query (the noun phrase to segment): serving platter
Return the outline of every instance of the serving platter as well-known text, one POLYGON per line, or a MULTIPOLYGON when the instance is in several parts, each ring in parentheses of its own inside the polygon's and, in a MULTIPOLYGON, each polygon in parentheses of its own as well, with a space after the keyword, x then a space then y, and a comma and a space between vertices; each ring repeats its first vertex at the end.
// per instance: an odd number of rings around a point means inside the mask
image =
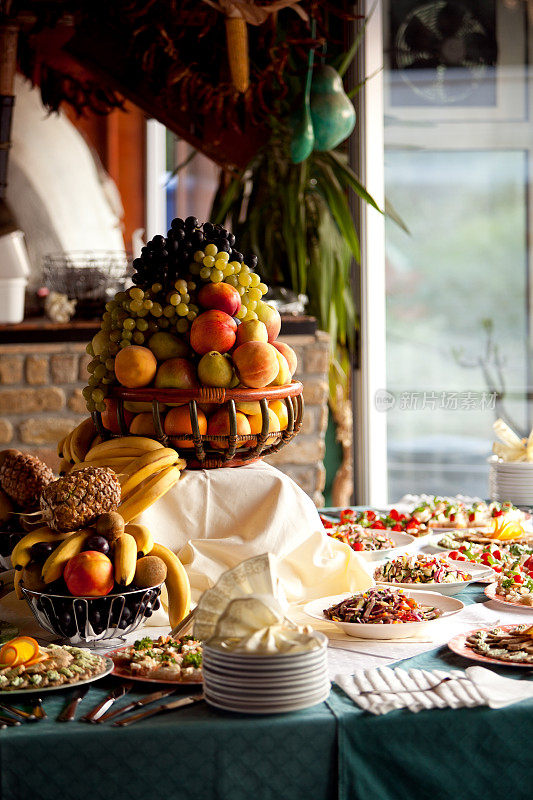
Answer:
POLYGON ((533 606, 526 605, 513 600, 508 599, 501 595, 498 595, 496 591, 497 587, 497 582, 493 582, 484 589, 484 593, 488 599, 505 606, 509 606, 533 613, 533 606))
POLYGON ((203 679, 189 680, 172 680, 142 676, 134 674, 129 670, 116 665, 113 659, 114 656, 119 656, 121 652, 131 649, 131 645, 126 645, 108 652, 107 654, 113 665, 112 672, 113 676, 142 683, 171 685, 176 686, 199 685, 203 683, 203 679))
POLYGON ((63 690, 72 690, 84 685, 89 684, 107 676, 113 672, 114 664, 111 658, 105 656, 101 656, 105 662, 105 667, 101 672, 86 679, 54 686, 40 687, 30 687, 19 690, 14 689, 4 690, 0 690, 0 696, 6 697, 9 696, 33 694, 41 694, 63 690))
POLYGON ((311 601, 304 608, 304 612, 309 616, 322 622, 326 622, 342 630, 347 635, 365 639, 386 640, 409 638, 427 632, 427 627, 458 613, 464 608, 464 604, 459 600, 435 592, 414 590, 410 587, 403 592, 404 594, 416 600, 419 605, 438 608, 441 613, 438 617, 432 620, 398 623, 351 623, 329 620, 323 615, 323 610, 336 604, 354 594, 348 592, 338 595, 326 597, 311 601))
MULTIPOLYGON (((524 669, 533 669, 533 664, 524 662, 513 662, 482 655, 472 650, 467 641, 468 637, 480 631, 490 631, 492 628, 478 628, 457 635, 448 642, 448 648, 458 655, 462 656, 471 660, 483 663, 490 663, 502 666, 516 667, 524 669)), ((517 625, 500 625, 497 627, 504 631, 512 630, 517 625)))

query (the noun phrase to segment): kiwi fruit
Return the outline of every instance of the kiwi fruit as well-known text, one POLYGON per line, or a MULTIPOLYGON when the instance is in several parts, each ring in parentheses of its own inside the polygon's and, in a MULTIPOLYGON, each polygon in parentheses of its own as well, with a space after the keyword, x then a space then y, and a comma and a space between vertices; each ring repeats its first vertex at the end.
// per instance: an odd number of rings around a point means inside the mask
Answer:
POLYGON ((4 491, 0 489, 0 525, 7 523, 11 514, 13 513, 14 509, 14 505, 12 501, 9 497, 4 491))
POLYGON ((110 544, 123 535, 125 527, 124 521, 121 515, 116 512, 109 512, 100 515, 96 522, 96 533, 99 535, 105 537, 110 544))
POLYGON ((139 588, 146 588, 158 585, 166 579, 167 572, 167 568, 163 560, 156 556, 147 555, 137 561, 134 582, 139 588))
POLYGON ((49 591, 49 588, 42 579, 42 565, 32 562, 22 569, 22 580, 25 588, 36 592, 45 592, 49 591))

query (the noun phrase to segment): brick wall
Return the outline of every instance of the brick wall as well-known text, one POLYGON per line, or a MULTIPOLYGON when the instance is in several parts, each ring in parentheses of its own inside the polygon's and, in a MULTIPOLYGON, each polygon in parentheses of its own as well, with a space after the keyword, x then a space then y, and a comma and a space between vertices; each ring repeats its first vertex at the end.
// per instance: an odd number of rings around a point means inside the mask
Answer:
MULTIPOLYGON (((81 390, 86 384, 86 365, 89 359, 85 352, 85 344, 41 344, 0 345, 0 448, 12 447, 38 455, 56 470, 59 464, 56 449, 57 442, 87 415, 81 390)), ((328 373, 329 344, 327 335, 320 331, 313 335, 280 337, 296 351, 298 359, 297 378, 304 383, 305 414, 301 432, 289 445, 267 460, 294 479, 319 507, 323 504, 322 492, 325 480, 323 461, 327 423, 328 373)))

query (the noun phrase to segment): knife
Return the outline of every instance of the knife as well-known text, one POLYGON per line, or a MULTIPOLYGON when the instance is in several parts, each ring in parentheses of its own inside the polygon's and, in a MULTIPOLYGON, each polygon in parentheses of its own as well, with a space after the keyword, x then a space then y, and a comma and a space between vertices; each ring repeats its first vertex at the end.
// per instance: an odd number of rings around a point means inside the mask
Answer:
POLYGON ((35 699, 33 707, 32 712, 38 722, 38 720, 46 719, 47 715, 42 705, 42 698, 39 697, 35 699))
POLYGON ((6 727, 19 726, 21 725, 20 720, 16 720, 11 717, 0 715, 0 724, 4 730, 6 727))
POLYGON ((149 709, 140 713, 130 715, 125 719, 114 722, 112 726, 126 726, 137 722, 163 712, 187 706, 204 700, 203 692, 202 694, 182 698, 160 705, 153 709, 149 709))
POLYGON ((196 607, 174 628, 170 632, 170 638, 177 638, 179 635, 184 633, 190 626, 193 621, 196 611, 196 607))
POLYGON ((84 686, 72 695, 71 699, 67 705, 64 708, 57 718, 57 721, 63 722, 72 721, 75 719, 76 712, 78 705, 85 696, 88 690, 89 686, 84 686))
POLYGON ((118 699, 130 691, 133 686, 133 682, 125 682, 116 688, 111 692, 99 703, 85 715, 80 718, 80 721, 91 723, 95 723, 111 706, 118 699))
POLYGON ((27 721, 35 721, 36 719, 35 714, 27 712, 5 703, 0 703, 0 710, 7 711, 7 712, 27 721))
POLYGON ((107 713, 101 716, 97 720, 98 723, 106 722, 115 717, 157 701, 166 697, 172 694, 176 691, 176 687, 172 687, 172 688, 155 692, 148 695, 142 699, 130 702, 130 703, 123 707, 107 713))

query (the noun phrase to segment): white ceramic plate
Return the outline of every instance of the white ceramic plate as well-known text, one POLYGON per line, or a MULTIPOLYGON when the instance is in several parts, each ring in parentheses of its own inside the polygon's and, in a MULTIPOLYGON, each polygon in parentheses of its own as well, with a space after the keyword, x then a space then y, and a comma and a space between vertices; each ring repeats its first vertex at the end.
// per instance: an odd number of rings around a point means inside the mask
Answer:
POLYGON ((431 626, 443 619, 446 619, 462 610, 465 606, 461 601, 435 592, 419 591, 410 588, 404 591, 407 596, 413 597, 420 605, 439 608, 441 615, 434 620, 427 620, 418 622, 378 624, 368 623, 347 623, 328 620, 323 614, 323 610, 351 596, 349 592, 312 601, 304 607, 304 612, 312 618, 331 623, 347 634, 359 638, 385 640, 406 638, 418 635, 427 630, 427 626, 431 626))
POLYGON ((330 687, 315 698, 299 702, 295 701, 287 703, 274 703, 260 704, 252 706, 248 703, 229 702, 217 699, 206 692, 205 697, 208 704, 216 708, 227 711, 232 711, 237 713, 260 714, 267 714, 285 713, 300 710, 317 705, 326 700, 329 695, 330 687))
POLYGON ((381 585, 393 588, 426 590, 448 596, 454 596, 460 592, 471 583, 488 576, 494 576, 493 571, 481 565, 477 565, 466 562, 454 562, 453 560, 448 562, 457 572, 466 572, 472 575, 471 580, 460 581, 449 583, 441 583, 433 582, 413 584, 414 583, 402 583, 381 581, 376 579, 377 585, 381 585))
POLYGON ((65 684, 56 686, 26 688, 21 690, 0 690, 0 697, 6 698, 10 696, 32 694, 39 694, 62 690, 74 690, 83 685, 91 683, 108 675, 113 671, 114 665, 112 659, 102 655, 101 657, 105 660, 105 667, 101 672, 86 679, 75 682, 65 684))
POLYGON ((306 674, 323 668, 324 660, 307 665, 301 665, 290 668, 286 668, 282 667, 267 669, 261 666, 253 666, 240 668, 203 659, 203 663, 207 668, 216 670, 223 674, 232 674, 240 677, 249 675, 260 678, 264 676, 285 677, 290 677, 302 674, 306 674))
POLYGON ((257 687, 251 689, 242 687, 227 686, 222 683, 218 683, 209 679, 205 681, 204 687, 212 694, 216 694, 222 697, 239 699, 255 701, 264 699, 268 700, 276 698, 284 702, 288 699, 300 699, 305 696, 317 694, 325 690, 326 686, 329 686, 329 680, 326 673, 320 680, 305 686, 301 685, 297 686, 289 686, 281 688, 257 687))
POLYGON ((281 656, 257 657, 239 654, 240 657, 227 653, 217 652, 208 647, 204 646, 203 653, 204 660, 208 662, 221 664, 231 668, 236 668, 245 669, 257 667, 270 670, 298 668, 305 666, 309 666, 320 662, 326 658, 326 648, 322 647, 318 649, 304 653, 293 654, 292 656, 281 656))
POLYGON ((311 682, 320 682, 324 668, 321 669, 313 672, 289 677, 283 676, 282 677, 266 675, 258 678, 247 676, 236 676, 232 673, 222 673, 209 669, 209 674, 210 682, 215 682, 223 685, 246 688, 254 688, 267 687, 278 688, 307 686, 311 682))

